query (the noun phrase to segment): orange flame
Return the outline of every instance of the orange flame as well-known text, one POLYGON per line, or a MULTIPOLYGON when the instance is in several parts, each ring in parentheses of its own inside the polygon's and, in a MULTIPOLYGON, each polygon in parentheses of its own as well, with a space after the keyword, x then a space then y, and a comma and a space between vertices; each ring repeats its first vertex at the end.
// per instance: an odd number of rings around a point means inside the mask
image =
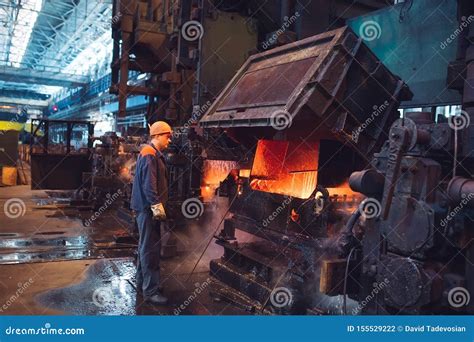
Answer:
POLYGON ((237 163, 233 161, 211 160, 205 160, 203 167, 203 175, 201 185, 201 194, 205 202, 214 199, 216 189, 219 187, 220 183, 226 179, 229 174, 231 170, 235 169, 238 167, 237 163))
POLYGON ((330 196, 338 196, 357 197, 362 197, 360 193, 354 192, 350 187, 348 181, 345 181, 345 182, 337 186, 338 187, 327 188, 328 191, 330 196))
POLYGON ((250 184, 252 189, 262 191, 270 192, 300 198, 308 198, 312 193, 316 186, 317 180, 317 172, 319 153, 319 142, 301 144, 297 142, 287 141, 259 140, 251 172, 250 184))

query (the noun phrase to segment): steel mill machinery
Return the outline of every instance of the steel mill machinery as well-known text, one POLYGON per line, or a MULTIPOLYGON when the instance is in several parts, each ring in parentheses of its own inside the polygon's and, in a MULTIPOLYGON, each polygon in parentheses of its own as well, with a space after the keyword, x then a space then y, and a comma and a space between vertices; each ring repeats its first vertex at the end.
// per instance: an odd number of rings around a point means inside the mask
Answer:
POLYGON ((93 123, 85 121, 59 120, 31 119, 33 130, 30 142, 32 189, 69 190, 80 190, 83 181, 82 176, 84 172, 90 172, 92 168, 91 150, 94 127, 93 123))
MULTIPOLYGON (((77 197, 88 202, 96 210, 102 206, 108 198, 115 194, 121 200, 116 203, 118 210, 118 216, 130 224, 129 229, 134 232, 134 216, 130 209, 131 191, 136 162, 141 146, 147 142, 148 136, 145 130, 133 127, 121 137, 114 132, 109 132, 99 137, 92 137, 95 145, 91 150, 92 168, 91 172, 83 172, 82 177, 82 184, 78 191, 77 197)), ((202 161, 200 144, 193 142, 189 129, 181 129, 175 133, 171 144, 165 155, 169 170, 169 181, 170 187, 168 208, 170 216, 170 224, 182 224, 183 218, 181 211, 181 203, 192 194, 198 194, 200 190, 201 172, 202 161), (188 162, 192 160, 192 168, 188 167, 188 162)))
POLYGON ((213 100, 222 88, 245 60, 250 52, 257 44, 257 33, 252 27, 253 21, 237 13, 218 12, 215 7, 201 0, 189 0, 172 2, 157 0, 115 0, 113 9, 114 19, 112 25, 114 44, 111 93, 117 94, 119 98, 119 116, 126 116, 126 100, 128 96, 140 94, 148 96, 149 102, 147 113, 147 120, 150 125, 157 120, 165 119, 175 127, 193 125, 205 110, 206 102, 213 100), (138 84, 128 84, 129 72, 145 73, 147 77, 138 84), (240 38, 231 42, 226 34, 230 30, 240 38), (228 44, 232 44, 232 49, 228 49, 228 44), (204 107, 204 111, 200 113, 200 107, 204 107))
MULTIPOLYGON (((128 114, 126 110, 127 99, 136 95, 148 96, 146 119, 148 124, 164 119, 172 125, 178 133, 174 137, 172 153, 168 161, 173 170, 171 174, 174 180, 180 180, 180 185, 171 180, 171 192, 179 199, 198 197, 206 203, 212 201, 216 189, 229 170, 229 165, 204 160, 197 154, 202 147, 212 145, 213 141, 202 135, 196 124, 225 86, 249 56, 261 50, 288 43, 321 32, 332 22, 337 27, 343 24, 333 21, 335 15, 344 18, 366 13, 386 6, 382 2, 356 3, 349 6, 340 0, 341 6, 334 9, 326 8, 316 1, 303 4, 286 0, 276 2, 260 3, 248 0, 236 2, 232 0, 219 1, 187 0, 177 1, 147 0, 114 0, 112 21, 113 53, 111 68, 112 72, 110 93, 117 94, 119 103, 118 116, 123 117, 128 114), (130 76, 140 73, 146 77, 130 82, 130 76), (203 171, 202 180, 196 180, 195 174, 200 173, 201 164, 203 171), (316 23, 310 11, 317 11, 319 15, 316 23), (178 157, 174 156, 176 150, 187 151, 178 157), (207 172, 216 168, 218 172, 207 172), (285 32, 279 32, 282 26, 285 32)), ((180 200, 173 201, 175 209, 180 207, 180 200)))
MULTIPOLYGON (((447 84, 450 89, 457 90, 462 96, 462 111, 447 119, 442 115, 437 116, 430 112, 412 112, 393 123, 383 147, 376 153, 368 166, 362 171, 353 173, 350 178, 351 189, 367 196, 360 210, 352 216, 349 229, 354 232, 362 230, 363 234, 358 242, 353 244, 354 252, 347 262, 351 296, 361 301, 370 298, 359 311, 369 314, 473 314, 474 306, 470 294, 474 293, 474 247, 473 242, 474 210, 474 89, 472 85, 474 65, 474 27, 470 24, 470 30, 463 30, 458 46, 456 58, 449 66, 447 84)), ((458 14, 458 23, 474 15, 474 4, 469 1, 459 1, 458 14)))
POLYGON ((332 281, 340 272, 341 260, 353 246, 355 238, 345 230, 353 211, 357 209, 363 197, 349 189, 348 180, 351 173, 367 163, 367 157, 380 148, 389 126, 396 118, 399 101, 410 99, 412 95, 404 83, 381 63, 350 28, 344 27, 251 56, 221 93, 200 122, 206 134, 216 137, 216 143, 209 148, 208 159, 227 160, 235 166, 218 190, 228 196, 230 203, 230 216, 225 220, 223 229, 216 237, 216 243, 223 247, 224 255, 210 263, 214 295, 257 312, 332 313, 335 305, 322 303, 330 300, 332 281), (236 241, 236 229, 253 235, 249 243, 236 241), (374 121, 354 139, 353 134, 369 117, 374 121), (320 277, 321 267, 335 275, 320 277))
POLYGON ((139 151, 140 145, 146 142, 146 135, 120 137, 114 132, 108 132, 102 136, 92 138, 95 145, 92 150, 92 171, 83 173, 83 185, 80 190, 82 198, 91 202, 94 208, 97 209, 102 206, 105 200, 113 194, 118 192, 121 198, 128 204, 132 174, 139 151))
POLYGON ((112 83, 110 92, 118 95, 119 105, 118 117, 126 116, 126 98, 136 95, 147 95, 149 102, 146 115, 147 124, 151 124, 158 120, 165 120, 172 125, 175 131, 169 151, 166 156, 170 171, 170 195, 169 208, 173 217, 181 217, 181 203, 188 198, 201 197, 202 139, 198 139, 194 128, 197 122, 226 83, 245 60, 250 52, 257 44, 257 33, 253 27, 253 20, 236 13, 218 12, 210 3, 199 0, 171 1, 151 0, 115 0, 113 8, 112 30, 114 45, 112 66, 112 83), (134 84, 129 83, 130 73, 140 73, 147 76, 134 84), (239 39, 230 42, 226 32, 233 31, 239 39))
POLYGON ((349 260, 348 291, 360 300, 371 295, 375 287, 381 287, 379 293, 362 308, 363 312, 371 314, 391 314, 408 313, 415 314, 456 312, 456 303, 465 293, 453 294, 452 289, 470 288, 473 280, 472 257, 472 233, 467 229, 472 227, 474 215, 474 182, 470 176, 474 166, 472 156, 473 144, 458 144, 468 132, 464 114, 448 122, 439 121, 435 124, 432 112, 411 112, 396 121, 390 129, 387 141, 371 162, 370 167, 362 171, 353 173, 350 178, 350 188, 367 196, 349 222, 351 232, 362 231, 361 238, 352 245, 354 252, 349 260))

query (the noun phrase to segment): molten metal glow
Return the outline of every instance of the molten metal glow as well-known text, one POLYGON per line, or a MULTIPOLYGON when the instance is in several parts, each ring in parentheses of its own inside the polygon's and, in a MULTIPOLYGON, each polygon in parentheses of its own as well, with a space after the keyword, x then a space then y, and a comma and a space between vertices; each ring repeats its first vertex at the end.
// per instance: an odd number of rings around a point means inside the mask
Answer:
POLYGON ((252 189, 291 196, 305 199, 309 197, 316 187, 317 181, 318 154, 319 143, 315 142, 307 143, 303 143, 288 141, 281 141, 259 140, 251 172, 250 183, 252 189))
POLYGON ((239 177, 244 178, 249 178, 250 176, 250 174, 251 170, 249 169, 240 169, 239 172, 239 177))
POLYGON ((328 191, 330 196, 335 196, 335 195, 339 196, 343 196, 361 198, 361 194, 353 191, 352 190, 349 185, 348 181, 347 181, 336 187, 331 188, 327 188, 328 191))
POLYGON ((131 182, 133 177, 132 174, 132 170, 135 168, 136 162, 134 159, 130 159, 126 161, 121 166, 119 172, 119 178, 123 181, 127 182, 131 182))
POLYGON ((220 183, 226 179, 232 169, 236 169, 238 167, 237 163, 233 161, 211 160, 205 160, 203 167, 203 176, 201 186, 201 194, 205 202, 213 199, 215 194, 216 189, 219 187, 220 183))
POLYGON ((292 221, 297 222, 295 223, 299 223, 300 219, 300 215, 294 210, 296 209, 292 209, 291 211, 291 215, 290 216, 292 221))

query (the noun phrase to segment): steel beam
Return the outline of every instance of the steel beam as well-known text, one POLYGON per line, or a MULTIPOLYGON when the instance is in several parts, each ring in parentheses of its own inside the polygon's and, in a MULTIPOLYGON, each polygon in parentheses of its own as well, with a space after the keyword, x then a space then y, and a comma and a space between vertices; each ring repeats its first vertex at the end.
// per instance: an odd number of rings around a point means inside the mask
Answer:
POLYGON ((48 106, 48 101, 42 100, 38 100, 26 99, 18 98, 0 97, 0 104, 21 105, 25 105, 33 107, 43 108, 48 106))
POLYGON ((45 85, 67 87, 73 87, 84 86, 89 82, 89 78, 85 76, 80 76, 56 72, 40 71, 24 68, 17 68, 4 66, 0 66, 0 80, 16 83, 24 83, 38 85, 45 85))

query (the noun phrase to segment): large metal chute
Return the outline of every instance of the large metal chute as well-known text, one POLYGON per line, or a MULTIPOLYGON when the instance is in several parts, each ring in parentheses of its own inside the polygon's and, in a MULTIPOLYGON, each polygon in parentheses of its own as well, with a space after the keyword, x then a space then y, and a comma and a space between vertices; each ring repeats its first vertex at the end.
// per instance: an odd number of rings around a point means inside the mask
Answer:
POLYGON ((284 130, 288 136, 293 131, 297 131, 296 135, 317 135, 317 137, 329 136, 333 139, 352 143, 361 154, 371 153, 382 133, 395 118, 399 101, 412 96, 402 81, 390 72, 349 28, 345 27, 312 37, 265 52, 251 56, 225 88, 201 120, 200 125, 205 128, 275 127, 284 130), (370 119, 370 125, 365 123, 370 119), (364 125, 364 129, 358 128, 364 125))

